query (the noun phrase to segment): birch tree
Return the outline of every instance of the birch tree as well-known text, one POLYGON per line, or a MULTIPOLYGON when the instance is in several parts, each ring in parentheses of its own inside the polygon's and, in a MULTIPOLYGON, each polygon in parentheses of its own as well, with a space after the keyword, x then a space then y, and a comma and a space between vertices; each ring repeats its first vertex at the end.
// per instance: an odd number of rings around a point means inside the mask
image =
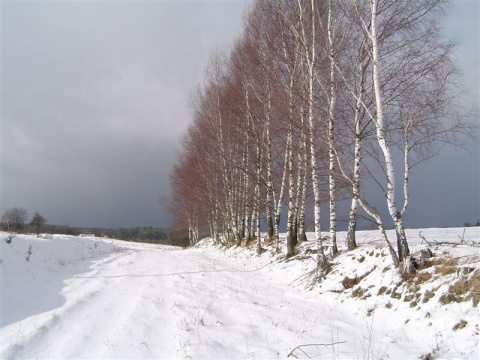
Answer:
POLYGON ((306 117, 308 125, 308 136, 312 187, 314 198, 314 215, 315 237, 318 247, 318 255, 317 262, 319 268, 323 268, 327 265, 327 261, 324 251, 321 233, 320 210, 321 205, 320 188, 320 183, 318 175, 319 169, 317 158, 316 139, 316 131, 317 125, 314 118, 314 98, 315 68, 317 60, 317 38, 318 14, 315 0, 305 1, 297 0, 296 9, 297 22, 298 26, 297 28, 289 24, 301 45, 300 51, 303 70, 302 80, 305 86, 306 110, 306 117))
MULTIPOLYGON (((424 92, 436 94, 437 104, 442 104, 442 108, 448 107, 447 98, 438 96, 442 92, 447 92, 446 84, 453 70, 449 57, 452 47, 440 39, 438 21, 443 11, 444 0, 405 1, 369 0, 367 1, 354 1, 356 13, 367 42, 368 56, 371 63, 370 72, 373 85, 373 106, 369 106, 357 97, 366 112, 373 122, 380 158, 376 158, 385 176, 385 197, 389 215, 395 226, 397 237, 397 250, 398 262, 406 264, 410 253, 404 229, 404 218, 408 203, 408 189, 410 162, 410 156, 415 148, 410 141, 410 134, 421 129, 420 123, 427 119, 431 120, 434 113, 430 105, 433 100, 415 104, 407 96, 409 89, 420 89, 424 92), (402 161, 395 162, 395 147, 402 149, 404 155, 402 161), (429 80, 432 76, 438 79, 438 68, 443 69, 443 80, 434 82, 429 80), (403 172, 403 181, 401 187, 397 185, 396 171, 403 172), (395 193, 403 193, 403 204, 401 207, 395 193), (419 112, 419 109, 427 110, 428 114, 419 112), (399 131, 403 136, 398 136, 399 131)), ((433 133, 438 135, 446 133, 440 123, 429 121, 433 133)), ((449 127, 449 132, 455 129, 462 129, 457 122, 449 127)), ((428 141, 432 141, 435 136, 430 136, 428 141)), ((374 211, 379 218, 378 211, 374 211)))

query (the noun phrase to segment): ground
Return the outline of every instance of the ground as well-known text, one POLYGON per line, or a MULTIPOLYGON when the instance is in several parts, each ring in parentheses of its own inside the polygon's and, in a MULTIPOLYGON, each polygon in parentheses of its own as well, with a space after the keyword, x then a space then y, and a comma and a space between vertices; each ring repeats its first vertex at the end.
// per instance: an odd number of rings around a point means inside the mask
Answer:
POLYGON ((417 359, 429 355, 435 359, 479 359, 479 324, 478 307, 480 268, 480 228, 411 230, 407 232, 413 252, 429 247, 434 254, 415 276, 403 277, 394 267, 376 232, 359 232, 360 248, 347 253, 342 244, 345 234, 339 233, 341 254, 334 258, 329 273, 314 284, 315 248, 312 240, 298 245, 294 258, 286 259, 283 253, 274 253, 274 244, 263 247, 267 250, 258 257, 254 248, 214 246, 210 240, 203 241, 194 248, 186 250, 167 246, 128 243, 116 240, 88 237, 18 235, 7 245, 8 234, 0 233, 1 312, 0 323, 0 357, 5 358, 233 358, 314 358, 331 359, 344 358, 373 359, 388 358, 417 359), (419 235, 420 230, 428 245, 419 235))

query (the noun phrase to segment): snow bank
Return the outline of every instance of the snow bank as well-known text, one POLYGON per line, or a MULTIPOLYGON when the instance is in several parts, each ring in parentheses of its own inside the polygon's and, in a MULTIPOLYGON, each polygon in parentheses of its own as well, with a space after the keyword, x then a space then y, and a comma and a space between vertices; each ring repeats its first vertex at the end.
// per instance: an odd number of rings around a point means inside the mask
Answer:
MULTIPOLYGON (((303 290, 317 298, 320 306, 333 310, 337 315, 331 330, 336 334, 331 343, 352 338, 352 334, 348 334, 352 326, 363 335, 356 338, 356 349, 348 349, 337 343, 336 354, 341 353, 344 357, 385 358, 415 358, 420 355, 430 354, 434 359, 465 358, 478 359, 480 355, 479 342, 480 338, 478 304, 480 297, 480 227, 465 228, 429 229, 410 229, 406 232, 412 254, 428 248, 433 251, 433 256, 417 274, 406 279, 394 268, 389 254, 378 231, 362 231, 357 233, 358 249, 346 252, 346 232, 341 232, 337 235, 340 252, 332 261, 332 266, 328 273, 318 279, 316 271, 316 247, 313 233, 307 234, 308 241, 297 245, 295 256, 287 260, 283 253, 275 252, 275 244, 264 245, 266 251, 258 257, 255 243, 250 247, 234 247, 226 248, 213 245, 212 239, 205 239, 196 246, 200 249, 213 248, 231 258, 237 264, 247 269, 267 267, 268 271, 287 287, 303 290)), ((296 351, 291 355, 306 356, 332 356, 326 346, 309 346, 296 351)), ((284 250, 286 238, 284 233, 279 244, 284 250)), ((395 239, 395 231, 388 231, 389 239, 395 239)), ((327 250, 330 244, 326 241, 327 250)))
POLYGON ((0 277, 1 281, 0 328, 4 326, 59 306, 64 302, 63 296, 59 295, 64 284, 63 282, 76 274, 87 271, 96 260, 104 255, 126 250, 116 243, 104 239, 89 237, 77 237, 65 235, 42 235, 38 237, 30 235, 16 235, 8 245, 5 240, 10 236, 6 233, 0 233, 0 277))

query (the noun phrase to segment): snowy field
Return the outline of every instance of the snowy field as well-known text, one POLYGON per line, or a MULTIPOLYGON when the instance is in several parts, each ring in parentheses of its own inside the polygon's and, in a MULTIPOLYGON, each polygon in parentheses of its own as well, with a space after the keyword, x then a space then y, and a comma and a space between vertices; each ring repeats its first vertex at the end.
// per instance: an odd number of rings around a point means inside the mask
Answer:
MULTIPOLYGON (((421 229, 434 255, 416 276, 403 281, 393 268, 387 252, 375 231, 358 232, 359 249, 342 253, 334 259, 332 269, 320 283, 312 284, 310 272, 315 268, 315 248, 312 241, 299 244, 296 257, 286 260, 267 246, 262 256, 256 256, 254 248, 216 248, 207 240, 188 250, 165 246, 131 243, 108 239, 49 235, 43 237, 16 235, 10 244, 6 244, 7 233, 0 233, 0 274, 1 280, 0 357, 7 359, 41 358, 136 358, 250 359, 291 358, 342 359, 422 359, 429 355, 434 359, 480 359, 478 300, 480 296, 480 228, 421 229)), ((428 246, 419 236, 419 230, 409 230, 407 235, 414 253, 428 246)), ((339 233, 339 244, 343 245, 345 234, 339 233)))

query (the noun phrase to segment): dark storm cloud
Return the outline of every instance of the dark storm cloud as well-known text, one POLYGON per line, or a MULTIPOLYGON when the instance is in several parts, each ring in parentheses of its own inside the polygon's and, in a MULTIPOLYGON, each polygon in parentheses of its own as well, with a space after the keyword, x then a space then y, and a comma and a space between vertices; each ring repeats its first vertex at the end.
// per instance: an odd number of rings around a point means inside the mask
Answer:
POLYGON ((168 194, 168 176, 175 158, 177 144, 190 119, 187 103, 189 94, 202 77, 203 69, 212 48, 228 46, 240 31, 244 2, 168 2, 2 2, 2 162, 0 211, 13 206, 24 206, 32 212, 37 209, 53 223, 112 226, 127 225, 168 225, 158 203, 158 196, 168 194))
MULTIPOLYGON (((170 1, 119 2, 101 1, 1 2, 2 52, 0 213, 13 206, 23 206, 33 213, 36 209, 52 223, 93 226, 168 225, 168 217, 162 213, 157 196, 169 194, 169 177, 181 136, 191 118, 188 109, 189 93, 202 81, 203 69, 212 50, 230 46, 241 30, 242 16, 247 1, 170 1)), ((460 225, 480 217, 479 167, 478 145, 471 148, 471 154, 462 151, 448 150, 413 173, 411 181, 411 203, 407 218, 407 226, 427 226, 460 225)), ((465 73, 465 82, 472 95, 464 101, 478 107, 479 85, 479 56, 478 1, 454 1, 445 32, 461 42, 458 60, 465 73)))

